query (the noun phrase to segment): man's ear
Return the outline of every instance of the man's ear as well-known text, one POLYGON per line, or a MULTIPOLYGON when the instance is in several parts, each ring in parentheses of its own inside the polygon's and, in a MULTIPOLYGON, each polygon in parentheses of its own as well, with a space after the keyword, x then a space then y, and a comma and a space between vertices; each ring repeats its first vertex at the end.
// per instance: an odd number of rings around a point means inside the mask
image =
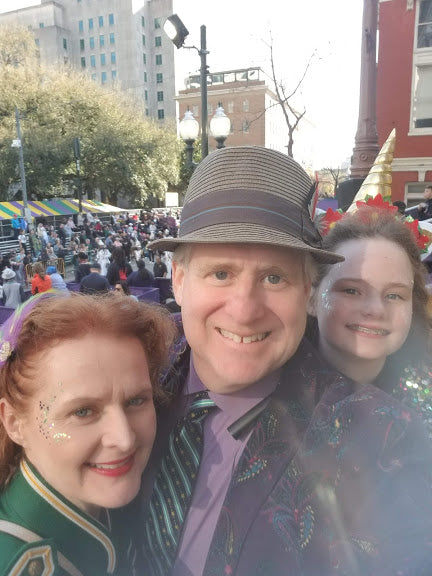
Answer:
POLYGON ((308 302, 307 309, 308 314, 312 316, 316 316, 316 307, 317 289, 313 287, 312 287, 309 298, 308 302))
POLYGON ((17 415, 16 411, 5 398, 0 398, 0 420, 6 432, 11 440, 20 446, 24 446, 24 438, 22 432, 22 425, 23 421, 22 418, 17 415))
POLYGON ((180 264, 174 260, 172 262, 172 286, 175 299, 178 305, 181 306, 185 271, 184 265, 180 264))

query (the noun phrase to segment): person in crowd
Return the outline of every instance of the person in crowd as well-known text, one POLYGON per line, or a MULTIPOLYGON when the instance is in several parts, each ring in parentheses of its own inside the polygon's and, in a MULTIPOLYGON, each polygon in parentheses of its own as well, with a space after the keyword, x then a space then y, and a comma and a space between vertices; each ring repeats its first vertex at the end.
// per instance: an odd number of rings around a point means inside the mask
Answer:
POLYGON ((130 502, 136 494, 153 445, 156 424, 154 402, 161 394, 158 381, 174 331, 172 324, 162 309, 124 299, 113 304, 111 297, 92 297, 75 294, 67 298, 51 292, 32 298, 2 327, 0 368, 0 574, 111 575, 125 576, 134 574, 134 551, 131 545, 130 529, 117 525, 114 510, 130 502))
POLYGON ((88 261, 88 257, 87 253, 83 251, 79 251, 77 255, 78 259, 78 265, 75 271, 75 282, 80 283, 84 277, 90 274, 90 265, 88 261))
POLYGON ((119 280, 115 285, 113 289, 116 295, 124 296, 129 297, 137 301, 138 301, 138 298, 134 295, 131 292, 129 285, 128 285, 126 280, 119 280))
POLYGON ((24 265, 25 255, 25 251, 24 247, 21 247, 18 253, 11 253, 10 263, 13 269, 16 274, 16 279, 19 283, 23 283, 25 275, 24 265))
POLYGON ((11 220, 11 224, 13 236, 14 238, 18 238, 21 229, 21 225, 19 215, 17 214, 13 214, 13 218, 11 220))
MULTIPOLYGON (((176 346, 177 358, 163 381, 173 401, 159 412, 160 434, 153 455, 152 474, 145 474, 136 529, 147 575, 271 575, 331 576, 377 574, 405 576, 429 572, 432 568, 430 550, 432 491, 431 478, 432 450, 423 422, 385 391, 372 385, 366 388, 325 366, 313 347, 303 338, 310 290, 317 262, 338 263, 343 257, 322 248, 322 240, 309 215, 315 186, 301 166, 285 154, 259 147, 236 147, 217 150, 203 160, 195 170, 186 192, 178 238, 155 240, 152 249, 173 251, 173 289, 181 311, 185 339, 176 346)), ((136 502, 129 513, 138 513, 136 502)))
POLYGON ((137 270, 132 272, 127 278, 127 283, 129 286, 140 287, 149 287, 153 285, 154 278, 152 273, 147 269, 145 265, 145 261, 141 259, 137 261, 137 270))
POLYGON ((16 277, 16 273, 11 268, 5 268, 2 273, 3 287, 2 285, 3 293, 3 300, 4 306, 11 308, 17 308, 24 300, 24 293, 22 283, 17 281, 16 277))
POLYGON ((166 264, 162 262, 160 254, 159 253, 155 255, 155 257, 153 269, 153 273, 155 278, 160 277, 167 277, 167 272, 168 272, 166 264))
POLYGON ((101 274, 101 267, 99 262, 92 262, 90 265, 90 273, 82 278, 80 285, 80 292, 87 294, 93 294, 97 293, 104 294, 108 293, 112 289, 106 277, 101 274))
POLYGON ((418 220, 424 220, 432 218, 432 184, 425 187, 423 194, 424 202, 421 202, 418 206, 418 220))
POLYGON ((49 242, 49 237, 46 228, 42 222, 39 222, 37 226, 36 232, 38 237, 41 242, 43 248, 45 248, 49 242))
POLYGON ((62 221, 59 225, 58 232, 58 236, 60 243, 63 247, 64 248, 65 247, 68 240, 68 234, 67 234, 64 221, 62 221))
POLYGON ((111 286, 113 286, 120 280, 126 280, 129 275, 133 272, 133 270, 130 264, 126 259, 124 251, 121 247, 114 246, 112 250, 112 261, 109 266, 107 272, 107 278, 111 286))
POLYGON ((57 271, 57 267, 54 265, 50 265, 46 267, 46 272, 51 278, 52 289, 65 292, 69 292, 65 281, 61 274, 57 271))
POLYGON ((25 232, 21 229, 20 228, 18 236, 19 246, 21 250, 21 248, 26 249, 27 240, 27 236, 25 232))
POLYGON ((31 253, 32 257, 34 261, 38 260, 41 254, 42 248, 42 243, 40 239, 36 233, 35 230, 31 229, 29 233, 29 241, 31 253))
POLYGON ((100 246, 97 251, 97 255, 96 258, 99 263, 101 267, 101 274, 105 276, 106 276, 111 257, 111 253, 103 241, 102 242, 100 246))
POLYGON ((36 262, 33 267, 33 277, 31 283, 31 291, 32 295, 45 292, 52 289, 52 285, 51 278, 46 272, 44 264, 41 262, 36 262))

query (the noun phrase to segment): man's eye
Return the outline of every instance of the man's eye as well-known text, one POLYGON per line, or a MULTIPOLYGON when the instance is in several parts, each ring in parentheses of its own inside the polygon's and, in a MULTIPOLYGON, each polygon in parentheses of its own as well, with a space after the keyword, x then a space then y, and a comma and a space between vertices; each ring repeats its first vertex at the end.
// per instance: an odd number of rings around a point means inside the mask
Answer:
POLYGON ((146 399, 142 397, 136 397, 129 399, 127 403, 129 407, 130 406, 139 406, 143 405, 146 401, 146 399))
POLYGON ((89 408, 80 408, 74 412, 74 415, 80 418, 83 418, 92 415, 93 411, 89 408))
POLYGON ((391 293, 387 295, 387 298, 391 300, 402 300, 402 298, 399 294, 393 293, 391 293))
POLYGON ((281 278, 279 275, 271 274, 266 277, 266 281, 267 279, 268 283, 273 284, 273 285, 278 284, 281 282, 281 278))
POLYGON ((354 288, 346 288, 341 291, 347 294, 352 295, 358 294, 358 290, 354 288))
POLYGON ((227 279, 228 275, 227 272, 223 271, 218 271, 214 273, 215 278, 219 280, 223 280, 227 279))

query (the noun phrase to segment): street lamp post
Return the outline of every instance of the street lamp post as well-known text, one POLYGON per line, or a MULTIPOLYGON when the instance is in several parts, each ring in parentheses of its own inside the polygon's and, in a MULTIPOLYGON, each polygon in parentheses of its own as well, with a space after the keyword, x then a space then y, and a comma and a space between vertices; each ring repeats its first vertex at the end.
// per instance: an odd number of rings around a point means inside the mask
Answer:
POLYGON ((188 109, 185 113, 184 117, 179 124, 179 132, 180 136, 186 145, 186 159, 188 168, 195 168, 195 164, 193 160, 193 153, 194 149, 193 145, 198 136, 199 132, 199 124, 193 116, 192 112, 188 109))
POLYGON ((27 222, 31 222, 31 214, 29 220, 29 212, 27 195, 25 170, 24 159, 21 130, 20 121, 20 115, 19 111, 17 107, 15 107, 16 130, 17 134, 17 140, 14 140, 12 146, 18 148, 19 160, 19 165, 21 184, 23 199, 23 215, 27 222))
POLYGON ((74 156, 76 161, 77 182, 78 188, 78 209, 79 213, 82 213, 82 190, 80 170, 80 141, 79 137, 75 137, 73 143, 74 156))
POLYGON ((224 112, 221 101, 220 101, 213 117, 210 122, 210 133, 216 140, 218 149, 225 147, 224 143, 230 132, 231 127, 231 123, 229 118, 224 112))
POLYGON ((166 19, 164 26, 165 33, 178 49, 182 47, 189 49, 196 49, 201 59, 200 73, 201 91, 201 142, 202 159, 208 155, 208 139, 207 128, 208 114, 207 91, 207 77, 208 73, 207 60, 207 53, 208 55, 206 40, 206 25, 200 26, 200 46, 199 50, 196 46, 184 46, 184 42, 189 33, 180 18, 175 14, 166 19))

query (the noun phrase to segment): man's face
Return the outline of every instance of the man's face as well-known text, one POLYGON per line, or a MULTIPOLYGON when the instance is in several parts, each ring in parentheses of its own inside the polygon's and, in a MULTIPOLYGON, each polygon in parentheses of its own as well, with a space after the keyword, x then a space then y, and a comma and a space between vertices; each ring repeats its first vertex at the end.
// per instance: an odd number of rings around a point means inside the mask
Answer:
POLYGON ((431 199, 432 199, 432 187, 426 187, 423 194, 424 199, 428 200, 431 199))
POLYGON ((304 257, 297 251, 282 248, 253 245, 224 244, 206 246, 192 245, 188 265, 183 265, 173 261, 173 286, 177 303, 181 306, 185 335, 192 349, 195 369, 206 387, 214 392, 229 393, 247 387, 283 365, 296 351, 305 329, 307 303, 311 286, 304 274, 304 257))

